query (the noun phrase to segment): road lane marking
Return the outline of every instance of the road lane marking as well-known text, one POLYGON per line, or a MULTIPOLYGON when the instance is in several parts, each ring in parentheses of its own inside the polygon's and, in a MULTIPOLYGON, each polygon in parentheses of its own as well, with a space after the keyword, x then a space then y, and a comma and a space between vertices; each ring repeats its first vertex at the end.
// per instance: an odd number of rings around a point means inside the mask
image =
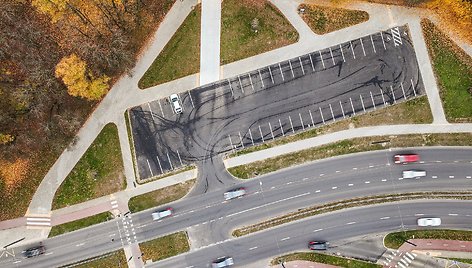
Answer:
POLYGON ((82 242, 84 243, 77 244, 76 247, 79 247, 84 245, 86 243, 82 242))
POLYGON ((350 187, 354 185, 351 183, 347 185, 350 186, 350 187))
POLYGON ((432 176, 433 179, 439 178, 436 176, 432 176))
POLYGON ((307 192, 305 193, 290 197, 275 201, 262 205, 248 209, 231 214, 230 214, 226 216, 227 218, 230 217, 240 214, 244 213, 261 208, 275 204, 293 199, 300 197, 302 197, 310 194, 310 192, 307 192))
POLYGON ((391 218, 387 216, 385 217, 379 218, 382 220, 390 219, 391 218))
POLYGON ((383 179, 380 181, 385 182, 387 181, 387 179, 383 179))
POLYGON ((255 247, 253 247, 249 248, 250 251, 258 248, 256 245, 255 247))
POLYGON ((315 193, 317 193, 321 192, 321 190, 316 190, 315 193))
POLYGON ((336 173, 340 173, 342 171, 337 170, 336 173))
POLYGON ((414 215, 416 216, 423 216, 425 215, 421 213, 417 213, 417 214, 414 215))
POLYGON ((339 187, 333 186, 332 188, 333 190, 338 188, 339 187))
POLYGON ((319 229, 317 229, 312 232, 318 232, 324 230, 321 228, 319 229))
POLYGON ((449 176, 450 179, 451 177, 451 179, 455 177, 453 176, 449 176))
POLYGON ((373 165, 369 165, 369 168, 373 168, 374 166, 373 165))
POLYGON ((357 223, 353 221, 354 222, 349 222, 345 224, 347 225, 351 225, 357 223))
POLYGON ((451 216, 458 216, 458 214, 454 213, 451 213, 447 215, 451 216))
POLYGON ((353 170, 357 170, 359 168, 355 167, 354 166, 353 170))
POLYGON ((286 237, 284 238, 283 238, 279 241, 284 241, 290 239, 290 237, 286 237))
POLYGON ((365 184, 369 184, 371 182, 369 181, 365 181, 365 184))
POLYGON ((293 183, 294 182, 287 182, 286 185, 289 185, 293 183))
POLYGON ((321 177, 325 175, 326 174, 321 173, 323 174, 318 175, 321 177))
POLYGON ((466 176, 467 179, 471 179, 472 177, 470 176, 466 176))
POLYGON ((53 254, 53 252, 49 252, 47 253, 43 254, 47 256, 53 254))
POLYGON ((13 262, 13 264, 21 263, 21 260, 16 260, 18 261, 13 262))

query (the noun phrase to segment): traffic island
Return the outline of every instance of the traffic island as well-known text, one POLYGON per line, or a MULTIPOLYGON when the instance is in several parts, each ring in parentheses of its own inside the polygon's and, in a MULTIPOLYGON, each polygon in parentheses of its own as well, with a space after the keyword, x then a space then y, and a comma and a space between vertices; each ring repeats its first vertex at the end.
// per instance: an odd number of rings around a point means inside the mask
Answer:
POLYGON ((371 263, 364 261, 348 258, 325 254, 316 253, 308 252, 298 252, 282 256, 276 258, 271 261, 271 265, 280 265, 282 262, 286 268, 293 267, 311 267, 309 264, 313 265, 314 263, 319 264, 328 264, 319 266, 325 268, 332 267, 361 268, 381 268, 382 266, 377 264, 371 263), (291 263, 295 263, 295 261, 297 266, 292 265, 291 263), (299 261, 305 261, 303 262, 297 262, 299 261))

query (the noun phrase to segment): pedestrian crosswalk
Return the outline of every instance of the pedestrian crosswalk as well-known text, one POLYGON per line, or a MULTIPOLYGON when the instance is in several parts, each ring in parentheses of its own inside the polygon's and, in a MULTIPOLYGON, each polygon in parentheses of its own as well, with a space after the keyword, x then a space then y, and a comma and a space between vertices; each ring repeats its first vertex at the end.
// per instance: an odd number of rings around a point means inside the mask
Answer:
POLYGON ((51 219, 48 217, 28 217, 26 218, 27 222, 27 226, 45 227, 50 227, 51 225, 51 219))
POLYGON ((416 253, 408 252, 401 252, 398 250, 390 250, 384 254, 384 257, 386 259, 382 261, 385 267, 394 268, 392 267, 399 268, 407 268, 413 261, 417 255, 416 253))

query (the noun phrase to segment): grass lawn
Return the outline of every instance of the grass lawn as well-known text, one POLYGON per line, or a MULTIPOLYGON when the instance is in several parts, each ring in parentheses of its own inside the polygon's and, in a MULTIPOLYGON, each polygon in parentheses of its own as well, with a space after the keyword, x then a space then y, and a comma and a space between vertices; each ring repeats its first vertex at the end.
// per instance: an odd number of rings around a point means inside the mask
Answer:
POLYGON ((310 161, 341 155, 366 151, 381 150, 391 148, 411 147, 420 146, 472 146, 472 133, 452 133, 448 134, 418 134, 390 136, 379 136, 359 138, 355 138, 308 149, 263 160, 244 165, 229 168, 228 171, 235 176, 242 179, 247 179, 281 169, 310 161), (385 140, 390 141, 383 144, 372 144, 372 142, 383 141, 385 140))
POLYGON ((315 253, 309 252, 300 252, 298 253, 294 253, 278 257, 272 261, 272 265, 276 265, 282 261, 286 262, 298 260, 303 260, 321 263, 333 265, 341 267, 350 268, 380 268, 383 266, 376 264, 367 262, 353 259, 340 257, 326 254, 315 253))
POLYGON ((91 145, 70 173, 63 182, 55 194, 52 207, 56 209, 79 203, 116 192, 125 188, 126 184, 123 171, 123 165, 120 146, 117 129, 116 125, 110 123, 105 126, 91 145))
POLYGON ((386 247, 394 249, 398 249, 406 240, 413 239, 430 239, 444 239, 451 240, 472 241, 472 231, 457 230, 439 229, 433 230, 414 230, 402 232, 389 233, 384 239, 384 243, 386 247))
POLYGON ((52 228, 50 232, 48 237, 53 237, 62 234, 70 232, 83 228, 106 221, 113 218, 112 214, 109 212, 104 212, 99 214, 74 221, 54 226, 52 228))
POLYGON ((156 261, 171 257, 188 251, 190 249, 186 232, 180 232, 162 237, 138 244, 143 254, 143 261, 149 260, 156 261))
POLYGON ((298 7, 305 9, 304 13, 300 15, 314 33, 319 34, 324 34, 346 28, 366 21, 370 18, 367 12, 358 10, 352 10, 341 8, 332 7, 309 4, 302 4, 298 7))
POLYGON ((138 84, 139 88, 143 89, 174 80, 198 72, 200 67, 200 52, 201 6, 197 5, 190 13, 166 45, 140 80, 138 84))
POLYGON ((447 258, 445 259, 457 261, 463 263, 472 264, 472 259, 468 259, 456 258, 447 258))
POLYGON ((72 267, 79 268, 113 268, 111 267, 118 268, 127 268, 128 266, 124 250, 120 250, 116 251, 88 262, 74 266, 72 267))
POLYGON ((131 198, 128 204, 130 211, 134 213, 140 211, 150 208, 165 204, 179 199, 186 195, 194 185, 196 180, 194 179, 185 182, 157 190, 137 196, 131 198))
POLYGON ((428 100, 426 96, 422 96, 408 101, 384 108, 351 118, 329 124, 328 125, 298 133, 294 135, 288 135, 284 137, 258 145, 245 148, 230 155, 229 157, 242 155, 253 152, 274 147, 275 146, 334 132, 356 127, 374 126, 381 125, 406 124, 420 124, 432 123, 433 119, 428 100))
POLYGON ((432 23, 428 20, 422 20, 423 31, 433 65, 433 67, 440 89, 440 93, 447 120, 451 122, 472 122, 472 58, 466 54, 432 23))
POLYGON ((298 40, 298 33, 277 8, 266 0, 255 1, 247 0, 224 0, 222 3, 221 46, 220 61, 222 65, 255 55, 294 43, 298 40))

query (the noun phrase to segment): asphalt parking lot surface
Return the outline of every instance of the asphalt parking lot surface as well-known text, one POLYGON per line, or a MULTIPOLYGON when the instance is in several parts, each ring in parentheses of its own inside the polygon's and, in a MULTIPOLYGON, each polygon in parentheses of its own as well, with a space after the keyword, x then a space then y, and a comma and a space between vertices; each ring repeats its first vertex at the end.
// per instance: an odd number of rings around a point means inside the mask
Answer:
POLYGON ((227 79, 193 89, 179 94, 182 113, 176 114, 168 98, 154 101, 129 109, 138 173, 141 180, 165 173, 192 163, 200 163, 219 154, 266 142, 270 140, 376 109, 419 96, 425 93, 416 57, 407 26, 400 26, 314 52, 227 79))

